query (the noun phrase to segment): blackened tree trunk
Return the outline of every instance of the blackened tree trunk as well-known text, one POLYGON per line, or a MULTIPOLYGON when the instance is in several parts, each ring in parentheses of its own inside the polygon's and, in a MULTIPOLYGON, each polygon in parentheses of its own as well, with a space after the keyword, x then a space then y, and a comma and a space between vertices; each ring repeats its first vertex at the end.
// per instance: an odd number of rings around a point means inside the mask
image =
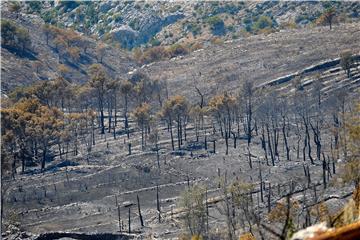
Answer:
POLYGON ((141 138, 142 150, 144 150, 144 124, 142 124, 141 131, 141 138))
POLYGON ((116 208, 117 206, 118 216, 118 220, 119 230, 120 234, 122 232, 121 221, 120 206, 119 206, 117 197, 115 194, 116 208))
POLYGON ((131 206, 129 206, 128 209, 128 232, 130 235, 131 231, 131 206))
POLYGON ((100 124, 101 128, 101 134, 105 134, 105 130, 104 119, 104 111, 102 107, 100 110, 100 122, 101 126, 100 124))
POLYGON ((117 126, 117 98, 115 93, 114 98, 114 130, 117 126))
POLYGON ((311 162, 311 164, 314 164, 314 159, 312 158, 311 151, 312 153, 311 149, 310 136, 309 130, 308 123, 307 124, 304 120, 305 130, 307 139, 306 143, 307 141, 308 155, 308 156, 311 162))
POLYGON ((323 186, 325 190, 327 186, 326 173, 327 165, 324 153, 323 154, 323 160, 322 164, 323 176, 323 186))
POLYGON ((175 150, 174 141, 172 129, 172 122, 170 118, 169 122, 170 130, 171 142, 173 152, 175 150))
POLYGON ((283 124, 282 128, 283 138, 286 150, 286 154, 288 162, 290 159, 290 149, 288 145, 287 137, 286 132, 286 125, 285 118, 283 118, 283 124))
POLYGON ((137 194, 137 199, 138 211, 140 223, 143 228, 144 226, 143 217, 142 217, 140 205, 139 197, 137 194))
POLYGON ((237 146, 236 145, 237 137, 235 133, 233 132, 231 132, 233 136, 233 146, 235 150, 237 146))
POLYGON ((181 147, 181 123, 180 116, 178 116, 177 125, 177 130, 178 146, 179 151, 181 147))
POLYGON ((267 134, 268 138, 268 146, 271 158, 272 164, 274 167, 275 165, 275 159, 272 148, 271 139, 268 125, 266 125, 267 134))
POLYGON ((225 127, 224 131, 225 129, 225 139, 226 149, 226 153, 224 154, 228 155, 228 151, 229 147, 228 138, 227 128, 225 127))
POLYGON ((264 128, 262 125, 261 133, 261 137, 260 137, 263 150, 264 150, 264 155, 266 162, 267 165, 269 166, 267 150, 266 144, 265 133, 264 128))
POLYGON ((250 146, 248 146, 247 149, 248 149, 248 153, 249 163, 250 169, 252 169, 252 161, 250 149, 250 146))
POLYGON ((272 212, 271 211, 271 185, 269 182, 268 196, 268 200, 267 198, 268 201, 267 206, 268 204, 267 209, 268 207, 268 213, 272 212))

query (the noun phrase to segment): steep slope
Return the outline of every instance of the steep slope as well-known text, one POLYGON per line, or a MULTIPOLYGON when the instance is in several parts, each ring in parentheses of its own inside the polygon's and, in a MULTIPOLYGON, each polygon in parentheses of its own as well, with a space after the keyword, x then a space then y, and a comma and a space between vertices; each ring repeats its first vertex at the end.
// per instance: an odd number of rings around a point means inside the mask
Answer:
MULTIPOLYGON (((83 40, 87 42, 88 46, 86 52, 81 50, 78 61, 73 60, 56 49, 54 39, 50 39, 48 45, 46 42, 46 36, 44 30, 44 22, 40 17, 36 15, 20 13, 19 15, 9 12, 4 6, 2 9, 2 20, 6 19, 12 21, 18 26, 26 30, 30 35, 31 42, 30 53, 26 55, 18 54, 20 53, 2 45, 1 50, 2 57, 1 62, 2 92, 8 92, 17 86, 28 85, 39 80, 47 80, 55 78, 62 70, 65 78, 71 82, 78 83, 88 81, 87 71, 90 65, 98 62, 96 48, 100 43, 95 40, 85 36, 81 36, 77 33, 83 40)), ((127 72, 136 65, 126 51, 113 47, 109 45, 105 45, 104 51, 103 64, 106 68, 110 76, 114 78, 120 77, 124 77, 127 72)))
POLYGON ((144 65, 141 70, 147 72, 151 77, 167 80, 170 94, 183 94, 189 97, 193 97, 197 96, 195 86, 207 93, 219 91, 235 91, 241 85, 244 80, 251 80, 257 85, 291 73, 295 73, 299 70, 329 59, 338 58, 340 53, 345 50, 349 49, 355 54, 359 54, 360 50, 359 40, 360 38, 360 24, 343 24, 330 31, 326 28, 322 27, 298 30, 289 30, 267 35, 260 35, 226 42, 220 45, 213 45, 194 52, 189 55, 172 59, 169 61, 165 61, 144 65))
MULTIPOLYGON (((301 69, 328 59, 337 58, 342 51, 349 49, 357 55, 360 50, 358 39, 360 39, 359 23, 337 25, 331 30, 325 27, 308 28, 293 30, 285 30, 267 35, 259 35, 228 41, 222 44, 212 44, 194 52, 188 55, 142 66, 141 70, 146 72, 154 79, 167 80, 170 94, 178 93, 191 97, 196 97, 195 84, 203 93, 208 93, 223 90, 234 90, 241 85, 243 80, 248 79, 260 84, 278 77, 293 73, 301 69)), ((79 62, 73 62, 67 60, 55 49, 55 45, 51 40, 48 46, 43 28, 44 21, 37 15, 22 13, 18 14, 12 13, 2 8, 2 18, 12 20, 29 31, 32 41, 33 55, 29 57, 18 56, 17 54, 2 47, 2 92, 7 92, 17 86, 31 83, 38 80, 46 80, 54 78, 58 74, 60 65, 65 65, 69 71, 65 75, 68 80, 76 82, 85 82, 88 78, 86 71, 90 65, 98 62, 96 48, 99 44, 94 39, 83 36, 90 44, 86 53, 81 52, 79 62)), ((129 52, 107 45, 103 63, 112 78, 127 78, 135 68, 140 69, 132 59, 129 52)))
POLYGON ((91 2, 69 1, 50 1, 42 3, 28 3, 23 6, 25 11, 36 13, 48 22, 73 28, 81 32, 95 35, 103 39, 113 38, 124 47, 132 48, 143 44, 154 43, 171 44, 195 39, 207 41, 216 36, 228 39, 236 38, 243 34, 249 34, 267 27, 274 28, 281 28, 287 25, 298 26, 312 25, 326 8, 335 7, 342 21, 358 21, 359 17, 360 5, 356 2, 318 2, 314 1, 308 2, 279 2, 275 1, 243 2, 231 1, 227 2, 209 1, 186 1, 182 2, 174 1, 99 1, 91 2), (262 15, 268 17, 265 25, 258 22, 262 15), (152 43, 151 38, 157 39, 152 43))

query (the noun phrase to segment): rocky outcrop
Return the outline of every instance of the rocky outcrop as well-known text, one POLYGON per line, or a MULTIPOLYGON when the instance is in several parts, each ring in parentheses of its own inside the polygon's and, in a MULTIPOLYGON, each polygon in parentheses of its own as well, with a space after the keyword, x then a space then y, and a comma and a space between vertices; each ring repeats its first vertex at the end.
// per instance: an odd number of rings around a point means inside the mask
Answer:
MULTIPOLYGON (((316 20, 324 9, 325 5, 320 2, 240 2, 232 1, 224 3, 219 3, 196 1, 186 1, 182 2, 174 1, 146 1, 142 2, 136 1, 100 1, 84 2, 79 1, 75 3, 65 2, 53 5, 47 2, 42 4, 39 9, 33 11, 30 5, 24 4, 27 12, 32 12, 43 17, 46 21, 73 28, 81 32, 107 39, 110 33, 116 33, 114 38, 127 48, 132 48, 148 42, 154 37, 165 44, 180 42, 188 38, 192 38, 194 34, 204 39, 210 40, 216 35, 228 40, 239 37, 241 32, 252 28, 250 19, 265 15, 270 16, 275 26, 291 23, 295 23, 299 26, 310 24, 316 20), (209 26, 208 19, 213 16, 218 16, 224 21, 224 25, 213 29, 209 26), (235 22, 228 19, 242 19, 235 22), (135 36, 129 29, 130 28, 136 32, 135 36), (188 31, 191 25, 194 31, 188 31)), ((340 3, 336 5, 339 12, 343 12, 350 19, 357 21, 359 17, 358 11, 359 3, 340 3)))
MULTIPOLYGON (((182 18, 186 16, 179 12, 167 15, 163 17, 159 17, 155 12, 151 11, 147 11, 143 13, 134 13, 134 11, 124 13, 126 25, 123 24, 110 31, 114 39, 118 41, 123 47, 128 48, 132 48, 148 42, 152 38, 166 26, 173 23, 182 18)), ((114 23, 114 26, 119 25, 114 23)))
POLYGON ((133 30, 132 28, 126 25, 121 25, 121 26, 110 31, 110 34, 112 34, 113 39, 117 41, 124 47, 130 48, 136 44, 139 34, 138 31, 133 30))

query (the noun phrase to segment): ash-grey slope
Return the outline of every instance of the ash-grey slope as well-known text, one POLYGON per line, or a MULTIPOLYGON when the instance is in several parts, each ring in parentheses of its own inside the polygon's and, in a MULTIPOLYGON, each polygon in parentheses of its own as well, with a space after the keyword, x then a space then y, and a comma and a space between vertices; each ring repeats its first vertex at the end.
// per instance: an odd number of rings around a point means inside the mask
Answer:
POLYGON ((349 49, 355 54, 360 53, 360 24, 355 23, 351 24, 339 25, 330 31, 328 28, 321 27, 309 29, 291 30, 271 34, 266 36, 262 35, 255 36, 225 43, 221 45, 208 47, 203 50, 196 51, 187 56, 143 66, 143 68, 151 77, 165 79, 168 81, 170 94, 183 94, 189 96, 195 96, 195 91, 194 84, 204 89, 210 88, 212 92, 219 91, 234 91, 247 79, 255 82, 255 84, 259 85, 276 78, 291 74, 310 66, 324 61, 330 59, 338 58, 341 52, 349 49))

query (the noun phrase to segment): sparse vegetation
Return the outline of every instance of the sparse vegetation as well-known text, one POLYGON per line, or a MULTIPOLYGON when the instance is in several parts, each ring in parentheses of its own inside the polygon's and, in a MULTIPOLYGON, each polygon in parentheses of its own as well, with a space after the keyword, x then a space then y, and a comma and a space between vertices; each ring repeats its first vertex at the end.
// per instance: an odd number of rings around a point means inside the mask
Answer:
MULTIPOLYGON (((1 214, 5 231, 2 235, 5 239, 32 238, 34 233, 46 237, 89 238, 83 232, 106 232, 106 234, 91 234, 95 238, 117 238, 128 232, 127 238, 234 239, 289 239, 300 230, 320 222, 334 228, 353 223, 359 219, 360 192, 359 145, 359 62, 356 23, 347 23, 331 31, 318 27, 307 28, 306 24, 322 9, 322 3, 275 2, 237 3, 219 2, 175 3, 133 2, 91 2, 43 3, 33 9, 24 1, 16 14, 5 8, 2 23, 2 77, 6 86, 2 87, 1 132, 1 159, 2 169, 1 214), (132 35, 129 44, 136 46, 131 55, 127 49, 119 49, 122 35, 132 35), (58 25, 52 25, 52 14, 46 26, 38 17, 26 13, 41 14, 53 11, 58 25), (126 26, 131 20, 136 21, 136 32, 126 26), (137 37, 147 39, 139 45, 137 37), (296 24, 300 12, 304 18, 296 24), (153 20, 151 27, 146 24, 149 19, 153 20), (106 44, 98 39, 99 32, 106 44), (31 46, 25 41, 31 36, 31 46), (226 29, 220 35, 215 31, 226 29), (144 28, 151 32, 144 34, 144 28)), ((330 3, 338 11, 349 12, 339 6, 354 6, 341 3, 330 3)))
POLYGON ((214 35, 224 35, 226 30, 223 20, 218 16, 212 16, 207 19, 207 23, 209 24, 214 35))
POLYGON ((329 8, 325 10, 323 14, 319 17, 318 22, 319 24, 328 25, 330 30, 332 29, 332 26, 336 16, 336 12, 335 8, 329 8))
POLYGON ((346 51, 342 53, 341 52, 340 59, 340 64, 343 69, 346 73, 349 78, 350 76, 350 70, 352 66, 353 62, 353 57, 351 51, 346 51))
POLYGON ((259 17, 259 18, 254 24, 252 28, 252 29, 256 30, 254 31, 261 30, 267 28, 271 28, 273 27, 273 23, 271 19, 267 16, 263 16, 265 15, 259 17))
POLYGON ((204 234, 206 226, 205 227, 206 221, 206 214, 205 193, 206 189, 201 186, 196 185, 183 192, 181 199, 180 206, 184 208, 185 212, 184 221, 185 226, 188 230, 193 239, 202 239, 202 234, 204 234))
POLYGON ((27 30, 18 26, 13 22, 9 20, 1 20, 1 31, 2 45, 19 50, 22 52, 20 53, 25 53, 26 51, 31 50, 31 39, 29 34, 27 30))
POLYGON ((196 23, 191 23, 187 24, 185 28, 187 28, 185 29, 189 31, 195 36, 196 36, 201 33, 201 25, 200 25, 196 23))
POLYGON ((192 49, 197 50, 196 46, 193 48, 191 48, 182 44, 174 44, 166 47, 162 46, 157 46, 148 48, 144 50, 139 49, 139 48, 134 50, 134 54, 133 55, 135 59, 139 62, 144 64, 163 60, 182 55, 185 55, 189 53, 190 49, 192 49))

